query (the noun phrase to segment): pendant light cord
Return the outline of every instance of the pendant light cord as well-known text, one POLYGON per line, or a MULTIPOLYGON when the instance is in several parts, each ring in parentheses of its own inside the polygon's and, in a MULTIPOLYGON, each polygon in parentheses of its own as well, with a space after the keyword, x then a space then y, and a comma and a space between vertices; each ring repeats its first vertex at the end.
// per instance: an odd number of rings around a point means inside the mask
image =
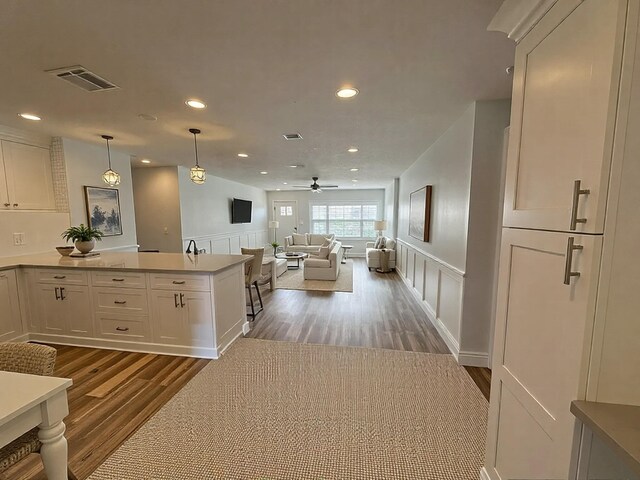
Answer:
POLYGON ((196 167, 199 167, 198 159, 198 155, 197 138, 197 134, 193 132, 194 138, 195 153, 196 167))
POLYGON ((109 170, 113 169, 112 168, 111 165, 110 152, 109 139, 106 139, 108 154, 108 158, 109 170))

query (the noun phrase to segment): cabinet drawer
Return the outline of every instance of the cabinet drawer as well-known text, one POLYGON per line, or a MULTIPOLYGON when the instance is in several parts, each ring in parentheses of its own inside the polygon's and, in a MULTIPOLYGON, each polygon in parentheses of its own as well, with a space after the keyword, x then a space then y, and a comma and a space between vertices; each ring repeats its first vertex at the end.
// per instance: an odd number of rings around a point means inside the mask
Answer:
POLYGON ((137 288, 146 288, 146 277, 144 273, 136 272, 108 271, 91 271, 91 281, 93 286, 98 286, 137 288))
POLYGON ((62 285, 87 285, 88 283, 87 275, 85 271, 76 270, 54 269, 36 269, 36 280, 38 283, 42 283, 62 285))
POLYGON ((151 274, 150 279, 151 289, 176 290, 199 291, 210 291, 210 283, 208 275, 191 275, 169 274, 151 274))
POLYGON ((119 338, 123 339, 141 341, 139 340, 149 341, 149 326, 147 317, 129 317, 125 315, 96 314, 96 319, 98 336, 108 339, 114 339, 119 338))
POLYGON ((124 288, 116 288, 98 287, 93 289, 94 303, 96 310, 100 312, 114 312, 118 311, 123 313, 134 314, 148 314, 148 309, 147 294, 146 290, 139 290, 124 288))

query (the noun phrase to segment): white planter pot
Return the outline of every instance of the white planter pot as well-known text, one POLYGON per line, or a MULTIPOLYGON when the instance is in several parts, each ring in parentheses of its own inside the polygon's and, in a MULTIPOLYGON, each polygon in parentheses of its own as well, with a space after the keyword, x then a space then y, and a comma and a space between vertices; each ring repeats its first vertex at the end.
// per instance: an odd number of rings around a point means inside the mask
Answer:
POLYGON ((75 242, 75 246, 81 253, 85 254, 91 252, 95 247, 95 240, 93 239, 89 241, 77 241, 75 242))

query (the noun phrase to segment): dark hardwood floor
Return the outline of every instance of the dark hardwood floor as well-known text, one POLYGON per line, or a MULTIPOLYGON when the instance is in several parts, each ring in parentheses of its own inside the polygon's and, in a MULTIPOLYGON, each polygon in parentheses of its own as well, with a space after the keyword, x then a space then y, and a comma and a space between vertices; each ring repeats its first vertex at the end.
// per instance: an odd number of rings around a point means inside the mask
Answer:
MULTIPOLYGON (((430 353, 451 353, 430 320, 396 272, 381 274, 367 269, 364 258, 349 259, 353 262, 354 278, 354 293, 287 290, 276 289, 270 293, 268 286, 261 287, 265 309, 251 323, 251 330, 247 337, 304 343, 381 348, 430 353)), ((465 367, 467 371, 485 397, 489 399, 491 373, 488 368, 465 367)))
MULTIPOLYGON (((69 466, 79 480, 86 479, 114 451, 207 364, 209 360, 171 356, 136 353, 54 345, 58 352, 54 376, 73 378, 73 386, 68 390, 69 414, 65 420, 67 428, 66 435, 69 446, 69 466)), ((0 474, 0 478, 11 480, 46 480, 39 455, 32 455, 0 474)))

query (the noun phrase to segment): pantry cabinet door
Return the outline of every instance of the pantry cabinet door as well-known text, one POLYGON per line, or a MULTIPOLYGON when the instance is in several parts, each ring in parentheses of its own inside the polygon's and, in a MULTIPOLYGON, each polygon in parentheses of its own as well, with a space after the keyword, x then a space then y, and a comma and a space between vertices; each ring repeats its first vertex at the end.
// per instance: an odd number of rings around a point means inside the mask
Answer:
POLYGON ((627 1, 575 0, 560 0, 530 33, 521 41, 516 50, 510 137, 508 156, 503 226, 590 233, 602 233, 615 126, 623 50, 626 10, 627 1), (585 222, 572 222, 572 216, 585 222))
POLYGON ((593 326, 602 237, 520 229, 504 229, 501 251, 494 348, 492 363, 492 380, 486 464, 491 479, 568 479, 575 420, 569 409, 572 400, 585 398, 589 353, 593 326))

